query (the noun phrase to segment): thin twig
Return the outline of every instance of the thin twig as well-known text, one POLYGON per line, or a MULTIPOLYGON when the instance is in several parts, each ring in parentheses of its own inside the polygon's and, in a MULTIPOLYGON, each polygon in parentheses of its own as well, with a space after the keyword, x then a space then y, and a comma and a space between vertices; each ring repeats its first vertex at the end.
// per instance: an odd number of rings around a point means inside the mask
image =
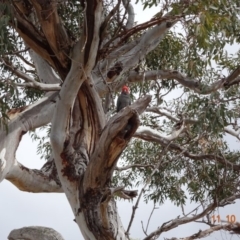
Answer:
POLYGON ((145 231, 147 233, 148 228, 150 221, 151 218, 153 214, 154 210, 159 209, 154 206, 156 206, 155 203, 149 217, 145 231))
POLYGON ((172 141, 169 141, 168 145, 163 149, 160 155, 159 161, 156 165, 154 170, 153 170, 151 174, 147 179, 145 184, 141 190, 137 200, 134 206, 133 207, 132 213, 128 227, 126 233, 127 237, 129 234, 129 233, 133 220, 135 216, 136 210, 138 207, 140 200, 142 196, 145 191, 146 188, 150 182, 152 177, 158 170, 160 166, 161 161, 160 161, 163 155, 164 154, 165 154, 172 141))

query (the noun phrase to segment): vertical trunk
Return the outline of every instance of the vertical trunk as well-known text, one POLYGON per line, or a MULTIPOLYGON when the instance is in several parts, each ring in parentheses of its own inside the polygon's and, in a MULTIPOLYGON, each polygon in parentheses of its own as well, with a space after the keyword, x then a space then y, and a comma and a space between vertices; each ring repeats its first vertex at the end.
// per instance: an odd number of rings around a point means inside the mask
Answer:
POLYGON ((96 194, 92 196, 88 196, 91 201, 84 206, 85 209, 79 213, 76 217, 76 221, 80 229, 82 234, 86 240, 121 240, 129 239, 126 237, 124 229, 117 211, 116 203, 113 199, 108 202, 102 202, 98 201, 101 194, 98 195, 96 194))
POLYGON ((76 220, 83 234, 86 239, 127 239, 126 235, 118 214, 116 204, 113 198, 115 193, 119 191, 124 191, 123 187, 117 188, 111 188, 111 179, 117 162, 122 152, 125 148, 133 135, 137 129, 139 125, 138 113, 142 113, 147 106, 152 97, 146 96, 120 112, 111 118, 105 126, 103 130, 99 133, 99 128, 95 121, 90 116, 96 116, 94 104, 89 103, 88 125, 89 129, 87 132, 93 132, 98 133, 98 137, 92 137, 95 141, 89 141, 88 145, 95 146, 88 150, 89 163, 83 176, 79 181, 79 208, 76 216, 76 220), (126 130, 126 126, 130 123, 131 129, 126 130))
POLYGON ((100 99, 93 86, 85 81, 81 87, 73 108, 69 112, 68 121, 65 140, 63 138, 63 145, 59 144, 64 148, 59 152, 55 153, 55 161, 58 160, 58 172, 65 193, 72 208, 77 223, 85 239, 93 240, 98 239, 104 240, 127 239, 125 232, 117 212, 117 208, 113 198, 115 193, 119 191, 124 191, 123 187, 115 189, 111 187, 111 179, 117 162, 122 152, 126 147, 131 138, 136 131, 139 125, 139 120, 138 115, 144 111, 152 97, 147 96, 137 101, 130 106, 125 108, 114 116, 106 123, 103 110, 100 99), (127 124, 131 124, 131 128, 126 130, 127 124))

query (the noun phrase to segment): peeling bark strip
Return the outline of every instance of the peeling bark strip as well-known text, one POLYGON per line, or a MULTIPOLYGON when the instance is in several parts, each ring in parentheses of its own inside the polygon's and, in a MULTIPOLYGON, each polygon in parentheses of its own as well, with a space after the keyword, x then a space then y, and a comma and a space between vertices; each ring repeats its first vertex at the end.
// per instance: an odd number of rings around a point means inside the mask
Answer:
POLYGON ((12 24, 21 37, 22 37, 29 47, 34 50, 34 51, 45 59, 53 68, 57 70, 63 79, 66 77, 68 71, 70 66, 65 67, 57 58, 54 51, 53 51, 51 47, 44 37, 31 22, 30 22, 20 13, 18 9, 15 8, 13 11, 15 16, 17 20, 17 24, 14 23, 16 22, 12 22, 12 24))
POLYGON ((105 120, 103 110, 101 105, 100 104, 100 99, 98 95, 93 86, 90 86, 88 83, 84 82, 79 92, 78 96, 82 118, 82 120, 81 124, 84 132, 82 134, 82 138, 85 138, 85 142, 87 147, 87 151, 89 155, 90 156, 93 152, 98 141, 102 130, 105 124, 105 120))
POLYGON ((89 54, 93 38, 94 34, 95 21, 95 17, 94 13, 96 8, 97 1, 95 0, 87 0, 89 1, 85 1, 86 9, 86 17, 85 22, 86 20, 86 26, 84 29, 86 37, 86 41, 84 59, 84 64, 86 64, 88 60, 89 56, 89 54))
POLYGON ((93 62, 93 66, 95 64, 97 53, 100 37, 99 33, 102 19, 101 20, 102 10, 102 1, 94 0, 89 0, 84 2, 85 8, 86 8, 84 32, 85 34, 85 47, 84 52, 84 64, 85 66, 90 59, 89 59, 90 57, 93 62))
POLYGON ((67 69, 69 69, 70 60, 69 60, 68 56, 71 44, 70 39, 67 34, 62 24, 57 12, 57 5, 54 1, 42 0, 32 0, 32 3, 36 11, 39 21, 40 21, 42 30, 50 46, 54 53, 54 54, 61 64, 62 68, 67 69))

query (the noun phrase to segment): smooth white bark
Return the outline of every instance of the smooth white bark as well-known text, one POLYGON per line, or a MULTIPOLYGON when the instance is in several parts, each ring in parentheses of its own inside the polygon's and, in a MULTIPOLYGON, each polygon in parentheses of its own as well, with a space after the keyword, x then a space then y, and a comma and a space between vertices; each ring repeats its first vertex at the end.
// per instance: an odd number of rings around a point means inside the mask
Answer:
POLYGON ((50 84, 57 84, 62 82, 60 78, 54 72, 52 68, 45 60, 32 50, 30 50, 29 53, 34 63, 39 79, 41 83, 50 84))
POLYGON ((10 171, 15 161, 15 153, 21 140, 22 135, 29 131, 39 127, 45 125, 50 122, 53 113, 53 109, 55 105, 54 100, 57 94, 55 93, 45 97, 33 104, 27 107, 18 113, 14 112, 14 116, 8 125, 8 131, 4 127, 0 131, 0 157, 1 155, 0 162, 0 183, 10 171))
POLYGON ((15 185, 19 190, 36 193, 48 192, 53 193, 53 192, 58 193, 62 193, 63 191, 59 182, 53 179, 50 175, 52 173, 47 173, 43 171, 35 169, 29 169, 19 163, 15 160, 15 162, 6 176, 6 179, 15 185))

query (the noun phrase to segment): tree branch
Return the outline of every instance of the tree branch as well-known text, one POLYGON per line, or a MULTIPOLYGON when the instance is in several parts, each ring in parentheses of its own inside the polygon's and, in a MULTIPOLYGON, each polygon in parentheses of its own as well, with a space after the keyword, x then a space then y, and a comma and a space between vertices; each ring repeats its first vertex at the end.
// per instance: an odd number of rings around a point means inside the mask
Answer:
POLYGON ((2 61, 5 66, 15 75, 24 80, 27 82, 35 82, 35 80, 34 79, 30 77, 26 74, 16 68, 13 64, 9 62, 7 58, 1 58, 2 61))
POLYGON ((91 71, 95 64, 96 59, 99 47, 100 34, 100 30, 102 21, 102 17, 103 9, 102 1, 96 0, 87 0, 89 1, 85 1, 86 8, 85 21, 85 29, 84 31, 86 35, 85 34, 84 53, 84 65, 86 65, 86 70, 91 71))
POLYGON ((237 68, 237 69, 226 78, 216 81, 210 85, 206 85, 202 84, 199 80, 189 77, 183 75, 183 74, 176 70, 158 70, 148 71, 140 74, 134 71, 131 71, 127 80, 125 81, 130 82, 137 82, 142 81, 144 74, 145 80, 171 79, 175 79, 176 80, 182 85, 200 94, 206 95, 216 91, 224 87, 229 87, 234 84, 236 84, 240 82, 240 77, 239 79, 238 75, 240 67, 237 68), (230 81, 234 76, 236 76, 236 78, 230 81))
MULTIPOLYGON (((51 172, 42 171, 44 170, 31 169, 27 168, 18 162, 16 160, 15 163, 6 176, 6 179, 16 186, 19 190, 24 191, 36 193, 45 192, 57 192, 62 193, 63 191, 61 187, 61 184, 59 180, 57 175, 56 168, 51 168, 51 172)), ((50 164, 48 161, 45 165, 50 164)), ((42 169, 46 169, 46 165, 45 167, 42 169)))
POLYGON ((64 69, 70 68, 69 67, 70 62, 68 56, 71 44, 71 41, 67 34, 65 29, 58 15, 57 8, 57 3, 53 1, 52 1, 31 0, 32 3, 36 11, 41 27, 42 30, 50 46, 54 53, 54 54, 61 64, 64 69))
MULTIPOLYGON (((232 169, 236 170, 240 170, 240 165, 234 164, 228 161, 224 158, 218 155, 208 154, 199 154, 199 155, 191 153, 182 147, 174 143, 170 143, 169 148, 170 150, 175 151, 184 154, 182 155, 191 159, 198 160, 208 159, 212 161, 216 161, 223 164, 232 169)), ((150 141, 158 143, 163 146, 167 146, 169 144, 170 140, 166 137, 164 137, 157 131, 147 127, 143 127, 145 128, 140 128, 133 136, 147 141, 150 141)), ((170 136, 171 140, 172 136, 170 136)))
MULTIPOLYGON (((103 77, 107 79, 107 82, 114 82, 114 89, 118 89, 126 80, 125 78, 121 81, 116 82, 122 75, 130 69, 136 66, 145 56, 148 53, 156 47, 158 43, 162 40, 167 32, 182 16, 166 16, 159 19, 154 19, 142 24, 136 26, 123 33, 119 36, 120 40, 113 46, 114 51, 111 52, 107 58, 105 56, 105 59, 101 65, 100 70, 103 77), (150 28, 139 38, 134 40, 127 44, 122 47, 122 43, 124 42, 135 33, 141 30, 157 24, 157 26, 150 28), (109 73, 113 69, 117 67, 118 65, 118 71, 114 71, 113 73, 109 73)), ((108 92, 108 88, 102 80, 102 78, 98 78, 97 87, 102 91, 108 92)), ((103 52, 109 48, 110 43, 106 43, 103 47, 103 52)))
POLYGON ((29 52, 30 55, 35 66, 37 73, 40 82, 47 84, 47 83, 49 84, 62 83, 61 79, 60 79, 46 60, 45 60, 39 55, 31 49, 29 52))
POLYGON ((232 85, 235 84, 236 78, 238 78, 238 83, 240 80, 240 78, 237 77, 240 75, 240 67, 239 65, 236 69, 231 72, 227 78, 225 78, 225 81, 224 86, 227 88, 232 85))
POLYGON ((48 84, 40 83, 34 80, 30 83, 13 83, 17 86, 25 88, 33 88, 45 91, 59 91, 61 88, 60 84, 48 84))
POLYGON ((129 165, 122 167, 120 167, 116 166, 115 169, 117 171, 123 171, 127 170, 131 168, 146 168, 151 167, 149 168, 154 168, 154 166, 150 164, 131 164, 133 165, 129 165))
POLYGON ((173 116, 174 115, 170 113, 162 110, 161 108, 157 107, 151 107, 149 108, 148 109, 147 107, 146 112, 150 112, 155 113, 161 116, 164 116, 171 120, 175 122, 179 122, 179 119, 173 116))
POLYGON ((160 166, 161 162, 162 161, 160 161, 163 155, 164 154, 165 154, 167 150, 169 145, 162 149, 159 160, 155 166, 153 170, 149 176, 147 178, 144 185, 141 190, 137 200, 134 206, 133 207, 131 217, 127 228, 126 235, 129 235, 129 232, 132 225, 133 219, 134 221, 135 214, 139 204, 141 198, 143 193, 145 192, 146 187, 150 184, 152 177, 158 170, 160 166))
MULTIPOLYGON (((179 122, 181 120, 173 116, 174 115, 170 113, 162 110, 160 107, 151 107, 146 109, 146 112, 150 112, 158 114, 161 116, 164 116, 171 120, 175 122, 179 122)), ((228 127, 225 127, 223 128, 224 132, 225 132, 235 137, 239 140, 240 140, 240 129, 236 131, 233 130, 228 127)), ((187 124, 195 124, 199 123, 199 120, 187 118, 184 118, 184 122, 187 124)))
POLYGON ((217 203, 212 203, 208 205, 202 212, 191 217, 179 217, 177 218, 162 224, 162 226, 157 229, 159 230, 154 231, 145 238, 142 240, 147 240, 156 239, 156 237, 160 236, 161 233, 166 232, 181 225, 191 222, 203 217, 207 214, 213 211, 217 205, 217 203))
POLYGON ((15 109, 12 113, 11 110, 8 114, 11 120, 8 125, 8 132, 4 129, 0 129, 0 183, 4 179, 7 174, 11 169, 15 161, 15 153, 21 140, 23 134, 24 134, 28 131, 44 125, 50 122, 52 115, 53 109, 55 105, 55 100, 57 93, 52 94, 44 97, 40 100, 32 105, 28 106, 19 109, 15 109))
POLYGON ((237 227, 239 230, 240 225, 239 227, 240 224, 236 223, 235 224, 229 223, 230 224, 221 225, 221 224, 208 228, 210 229, 203 230, 199 230, 199 232, 192 235, 188 237, 180 238, 175 238, 165 239, 168 240, 191 240, 203 238, 210 235, 212 233, 216 231, 222 230, 233 231, 234 234, 234 230, 235 232, 237 227))
MULTIPOLYGON (((64 67, 60 61, 57 58, 55 54, 46 40, 34 25, 24 17, 22 13, 18 10, 18 8, 14 5, 13 9, 13 13, 16 19, 16 24, 15 22, 11 22, 11 24, 16 30, 30 48, 32 49, 50 64, 54 69, 58 71, 62 79, 64 79, 68 72, 69 68, 64 67)), ((14 3, 17 4, 16 0, 14 3)))
POLYGON ((224 127, 224 131, 229 134, 235 137, 239 140, 240 140, 240 135, 239 137, 240 133, 240 129, 237 131, 235 131, 227 127, 224 127))
POLYGON ((128 29, 129 29, 133 27, 134 23, 135 16, 134 9, 131 3, 131 0, 123 0, 123 4, 128 14, 127 22, 125 26, 127 30, 128 29))
POLYGON ((164 137, 157 131, 148 127, 140 127, 136 133, 135 136, 138 137, 146 135, 150 136, 151 135, 152 135, 154 139, 154 136, 158 136, 169 142, 169 141, 173 141, 175 139, 182 133, 185 128, 185 124, 182 124, 180 128, 180 129, 174 131, 169 135, 164 137))

